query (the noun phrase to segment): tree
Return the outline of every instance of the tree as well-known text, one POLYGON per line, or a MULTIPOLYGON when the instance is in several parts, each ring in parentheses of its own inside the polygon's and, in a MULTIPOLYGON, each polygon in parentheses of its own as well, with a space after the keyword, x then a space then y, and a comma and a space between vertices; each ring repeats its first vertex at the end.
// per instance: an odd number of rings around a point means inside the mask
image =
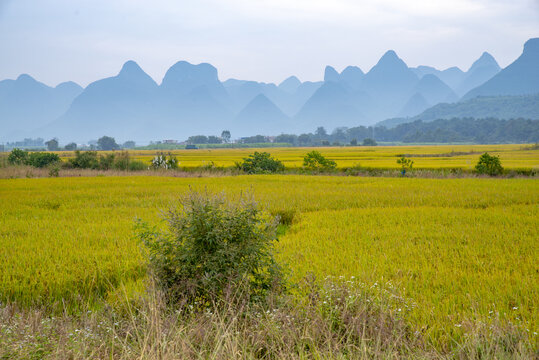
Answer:
POLYGON ((499 175, 503 173, 503 168, 500 161, 499 156, 492 156, 486 152, 480 157, 478 162, 475 168, 478 173, 483 174, 487 174, 493 176, 499 175))
POLYGON ((377 142, 374 139, 370 138, 365 138, 363 141, 363 146, 377 146, 377 142))
POLYGON ((31 152, 28 157, 27 164, 38 168, 42 168, 47 166, 51 164, 60 162, 60 159, 58 155, 54 153, 40 152, 31 152))
POLYGON ((98 149, 107 151, 110 150, 115 150, 119 149, 119 145, 118 145, 113 137, 105 136, 104 136, 97 140, 98 149))
POLYGON ((327 137, 327 132, 324 127, 318 127, 315 132, 316 137, 320 140, 326 139, 327 137))
POLYGON ((55 138, 54 138, 50 140, 46 142, 45 141, 45 146, 46 144, 48 150, 51 151, 55 151, 59 150, 59 144, 57 139, 55 138))
POLYGON ((127 149, 132 149, 136 147, 136 145, 135 141, 126 141, 122 146, 122 148, 127 149))
POLYGON ((249 155, 249 157, 244 159, 243 163, 236 163, 237 167, 247 173, 252 174, 256 174, 273 173, 277 172, 284 171, 284 166, 281 161, 271 157, 270 153, 264 152, 256 152, 253 154, 249 155))
POLYGON ((197 135, 193 136, 190 136, 187 141, 191 144, 207 144, 208 142, 208 137, 204 135, 197 135))
POLYGON ((222 139, 216 136, 209 136, 208 139, 208 144, 220 144, 222 143, 222 139))
POLYGON ((229 130, 223 130, 221 134, 221 137, 225 143, 229 143, 231 138, 231 134, 229 130))
POLYGON ((397 160, 397 164, 400 164, 401 166, 401 172, 402 176, 405 176, 406 170, 412 170, 413 164, 414 163, 411 159, 407 159, 404 155, 397 160))
POLYGON ((64 147, 65 149, 65 150, 69 151, 73 151, 77 149, 77 144, 73 142, 68 144, 64 147))
POLYGON ((356 145, 358 144, 357 139, 353 138, 355 139, 353 139, 350 141, 350 145, 354 146, 358 146, 356 145))
POLYGON ((16 148, 14 148, 10 153, 8 156, 8 163, 12 165, 24 165, 27 163, 28 159, 28 153, 27 151, 16 148))
POLYGON ((332 170, 336 168, 336 163, 333 161, 325 158, 320 152, 314 150, 305 155, 304 160, 303 167, 308 170, 317 171, 327 171, 332 170))

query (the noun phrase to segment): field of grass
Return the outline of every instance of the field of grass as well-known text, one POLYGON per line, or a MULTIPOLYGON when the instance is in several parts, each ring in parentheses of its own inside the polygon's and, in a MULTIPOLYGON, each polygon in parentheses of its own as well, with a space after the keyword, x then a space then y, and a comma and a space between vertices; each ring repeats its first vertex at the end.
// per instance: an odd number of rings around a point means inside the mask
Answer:
MULTIPOLYGON (((529 146, 511 144, 513 145, 458 145, 406 146, 342 147, 300 148, 295 147, 252 149, 216 149, 176 150, 170 151, 180 160, 180 167, 187 168, 194 168, 213 163, 215 166, 230 167, 255 151, 267 151, 283 162, 286 167, 291 169, 301 167, 306 153, 315 149, 330 159, 336 161, 338 168, 345 168, 357 166, 372 168, 397 169, 396 159, 400 155, 406 155, 414 160, 414 167, 420 169, 438 169, 459 168, 465 170, 472 170, 483 152, 488 152, 494 155, 499 155, 503 166, 508 169, 539 169, 539 149, 531 150, 529 146)), ((157 152, 153 150, 131 150, 130 154, 136 159, 149 162, 157 152)), ((69 158, 74 156, 74 152, 58 152, 62 158, 69 158)))
POLYGON ((157 223, 161 212, 190 187, 201 190, 223 191, 235 195, 249 190, 264 208, 273 213, 285 211, 295 213, 294 221, 277 245, 279 259, 290 267, 292 279, 297 280, 310 273, 321 279, 327 276, 353 277, 368 285, 392 289, 404 317, 434 342, 447 344, 463 335, 475 323, 496 321, 514 325, 527 332, 536 347, 539 330, 539 281, 537 260, 539 253, 539 181, 532 179, 433 179, 290 176, 246 176, 206 178, 136 177, 53 178, 0 180, 0 301, 73 310, 101 299, 114 301, 120 284, 137 289, 146 275, 141 250, 133 235, 135 217, 157 223))

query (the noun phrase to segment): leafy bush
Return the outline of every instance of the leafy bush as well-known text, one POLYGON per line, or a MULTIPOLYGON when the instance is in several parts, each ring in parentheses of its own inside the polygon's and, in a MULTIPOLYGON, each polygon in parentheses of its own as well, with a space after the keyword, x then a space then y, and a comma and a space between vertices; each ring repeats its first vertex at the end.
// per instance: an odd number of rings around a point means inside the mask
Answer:
POLYGON ((41 152, 33 152, 28 155, 27 164, 33 166, 33 167, 42 168, 47 166, 51 164, 60 162, 60 159, 58 155, 53 153, 41 152))
POLYGON ((397 160, 397 164, 401 165, 401 171, 403 177, 408 169, 409 170, 411 171, 413 167, 414 161, 405 157, 406 156, 402 156, 397 160))
POLYGON ((303 167, 308 170, 319 171, 327 171, 332 170, 336 168, 336 163, 333 161, 325 158, 320 152, 314 150, 305 155, 304 160, 303 167))
POLYGON ((255 153, 244 159, 243 163, 236 163, 237 167, 243 171, 250 174, 254 174, 273 173, 284 171, 284 166, 282 162, 272 157, 269 153, 265 152, 255 152, 255 153))
POLYGON ((211 195, 192 192, 180 199, 179 207, 170 209, 166 214, 165 219, 168 225, 166 229, 158 230, 139 221, 137 228, 138 235, 149 251, 149 265, 158 285, 163 291, 169 302, 174 303, 181 300, 204 307, 224 294, 225 290, 230 289, 237 285, 249 284, 250 300, 261 300, 268 290, 280 282, 281 269, 275 262, 273 255, 273 242, 276 238, 276 223, 275 219, 260 211, 254 201, 229 202, 223 195, 211 195))
POLYGON ((74 168, 89 169, 99 169, 99 162, 98 155, 96 151, 88 151, 82 152, 76 149, 75 154, 75 158, 69 160, 70 165, 74 168))
POLYGON ((27 163, 28 157, 28 153, 27 151, 16 148, 14 148, 10 153, 8 156, 8 163, 12 165, 23 165, 27 163))
POLYGON ((503 168, 500 161, 499 156, 493 156, 487 153, 480 156, 479 160, 475 167, 476 171, 481 174, 487 174, 493 176, 499 175, 503 173, 503 168))
POLYGON ((100 155, 99 158, 99 168, 102 170, 109 170, 113 168, 115 161, 115 154, 111 153, 110 154, 100 155))

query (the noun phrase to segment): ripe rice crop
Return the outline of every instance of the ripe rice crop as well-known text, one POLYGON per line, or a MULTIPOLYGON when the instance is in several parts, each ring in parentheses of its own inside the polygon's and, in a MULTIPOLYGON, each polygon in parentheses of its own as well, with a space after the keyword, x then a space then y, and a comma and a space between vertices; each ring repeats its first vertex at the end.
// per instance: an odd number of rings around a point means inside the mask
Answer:
POLYGON ((370 286, 390 287, 395 296, 402 297, 401 314, 415 327, 437 342, 448 343, 464 334, 467 328, 478 322, 499 321, 516 325, 536 342, 539 323, 539 280, 537 262, 539 251, 539 181, 532 179, 489 179, 475 178, 453 179, 369 178, 368 177, 284 176, 247 176, 207 178, 129 177, 56 178, 0 180, 0 302, 17 302, 23 306, 36 305, 76 311, 81 303, 93 304, 98 298, 113 302, 120 284, 137 291, 145 276, 143 257, 132 232, 135 217, 157 223, 161 209, 165 209, 190 187, 235 195, 249 190, 261 205, 273 213, 295 214, 287 231, 277 243, 278 258, 290 267, 293 281, 311 272, 320 280, 327 276, 354 278, 370 286))
MULTIPOLYGON (((406 146, 344 147, 299 148, 295 147, 250 149, 243 148, 229 149, 174 150, 170 152, 179 158, 180 167, 187 169, 210 165, 225 167, 230 167, 255 151, 267 151, 280 160, 289 169, 300 168, 303 164, 304 155, 315 148, 328 158, 336 162, 339 169, 359 166, 370 168, 398 169, 396 161, 401 154, 414 159, 414 168, 421 169, 448 169, 457 168, 465 170, 472 170, 477 162, 481 154, 485 152, 500 156, 503 166, 508 169, 539 169, 539 150, 533 150, 523 145, 514 145, 466 145, 406 146)), ((130 155, 134 158, 149 163, 158 151, 148 150, 129 150, 130 155)), ((67 159, 74 156, 74 152, 58 152, 60 156, 67 159)))

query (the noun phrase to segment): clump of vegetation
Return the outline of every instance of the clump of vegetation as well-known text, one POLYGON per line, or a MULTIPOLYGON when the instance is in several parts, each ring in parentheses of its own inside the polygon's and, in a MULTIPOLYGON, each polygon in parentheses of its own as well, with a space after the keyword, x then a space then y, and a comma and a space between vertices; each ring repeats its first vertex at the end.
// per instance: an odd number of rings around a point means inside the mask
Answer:
POLYGON ((262 174, 282 172, 285 168, 281 161, 272 157, 269 153, 265 152, 256 152, 255 150, 254 154, 249 155, 249 157, 244 159, 243 163, 236 163, 237 168, 249 174, 262 174))
POLYGON ((44 152, 36 152, 28 153, 27 151, 19 149, 13 149, 8 157, 8 162, 13 165, 27 165, 39 168, 42 168, 61 161, 57 154, 44 152))
POLYGON ((155 170, 162 169, 178 169, 179 165, 179 163, 178 159, 169 152, 168 155, 164 153, 159 153, 152 159, 150 167, 155 170))
POLYGON ((495 176, 503 173, 503 168, 500 161, 499 156, 494 156, 489 154, 486 152, 480 156, 479 160, 474 169, 480 174, 486 174, 491 176, 495 176))
POLYGON ((305 155, 303 163, 303 167, 308 170, 315 171, 330 171, 335 169, 337 165, 335 161, 330 160, 324 157, 320 152, 314 150, 305 155))
POLYGON ((363 146, 377 146, 377 142, 374 139, 370 138, 365 138, 363 141, 363 146))
POLYGON ((67 167, 83 169, 106 170, 110 170, 112 169, 126 171, 138 171, 147 169, 147 165, 140 161, 132 160, 127 151, 125 151, 118 153, 111 153, 100 155, 99 156, 97 151, 86 151, 82 152, 76 149, 74 158, 68 160, 68 162, 65 166, 67 167))
POLYGON ((268 291, 279 285, 281 280, 281 269, 274 260, 273 251, 273 242, 276 238, 277 220, 261 211, 253 200, 242 199, 236 202, 228 201, 224 195, 213 195, 205 193, 191 192, 181 198, 178 207, 169 209, 165 217, 167 228, 160 230, 153 228, 142 222, 138 222, 138 236, 148 249, 150 269, 159 287, 164 293, 170 304, 185 301, 194 306, 204 307, 224 295, 225 290, 241 285, 248 285, 251 300, 261 300, 268 291))
POLYGON ((412 170, 414 162, 413 160, 409 159, 404 156, 403 156, 398 159, 397 160, 397 165, 398 163, 401 167, 401 172, 402 176, 405 176, 407 170, 410 171, 412 170))

